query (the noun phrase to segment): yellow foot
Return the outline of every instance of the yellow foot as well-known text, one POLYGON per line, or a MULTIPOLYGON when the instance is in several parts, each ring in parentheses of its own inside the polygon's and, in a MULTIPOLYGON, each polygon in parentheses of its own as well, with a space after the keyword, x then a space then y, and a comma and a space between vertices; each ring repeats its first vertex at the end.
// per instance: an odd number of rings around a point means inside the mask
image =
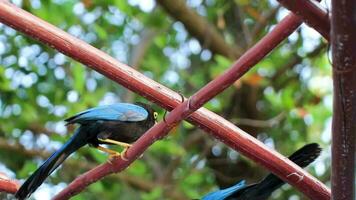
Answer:
POLYGON ((125 157, 125 156, 127 149, 126 147, 121 153, 116 152, 112 154, 109 154, 109 158, 108 161, 111 165, 113 163, 111 162, 114 158, 115 160, 115 157, 120 157, 122 160, 127 161, 129 160, 125 157))
POLYGON ((112 164, 111 161, 112 160, 116 157, 120 156, 122 160, 126 161, 128 160, 125 156, 126 150, 127 152, 128 147, 127 147, 120 153, 104 147, 98 146, 99 147, 95 147, 99 150, 109 154, 109 158, 108 161, 111 165, 112 164))
POLYGON ((128 148, 125 148, 120 154, 122 160, 127 161, 129 160, 125 157, 126 153, 126 150, 127 152, 128 148))
POLYGON ((122 157, 122 154, 117 152, 113 153, 111 153, 110 152, 109 157, 107 162, 111 164, 112 164, 112 160, 114 160, 116 156, 117 157, 122 157))

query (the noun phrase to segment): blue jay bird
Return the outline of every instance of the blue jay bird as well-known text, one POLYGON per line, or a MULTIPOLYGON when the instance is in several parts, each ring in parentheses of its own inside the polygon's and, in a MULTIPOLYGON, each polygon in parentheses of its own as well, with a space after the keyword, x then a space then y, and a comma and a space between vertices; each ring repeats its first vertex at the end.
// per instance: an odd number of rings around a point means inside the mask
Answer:
MULTIPOLYGON (((285 182, 272 173, 268 174, 261 182, 249 185, 246 185, 244 180, 239 182, 236 184, 228 188, 212 192, 203 197, 202 200, 267 200, 271 193, 283 185, 285 182)), ((312 162, 320 155, 321 149, 318 144, 312 143, 304 146, 292 154, 289 159, 298 165, 303 168, 307 166, 312 162)))
POLYGON ((54 153, 28 178, 22 185, 15 195, 15 197, 22 200, 28 198, 44 181, 68 156, 80 148, 87 144, 107 153, 111 156, 122 156, 124 151, 132 145, 128 144, 136 141, 139 137, 145 133, 150 127, 154 125, 157 118, 157 114, 149 105, 142 103, 131 104, 127 103, 119 103, 111 105, 95 107, 79 113, 65 120, 69 124, 78 124, 80 125, 76 130, 72 137, 58 150, 54 153), (100 146, 100 144, 111 144, 123 146, 124 150, 121 154, 115 151, 100 146))

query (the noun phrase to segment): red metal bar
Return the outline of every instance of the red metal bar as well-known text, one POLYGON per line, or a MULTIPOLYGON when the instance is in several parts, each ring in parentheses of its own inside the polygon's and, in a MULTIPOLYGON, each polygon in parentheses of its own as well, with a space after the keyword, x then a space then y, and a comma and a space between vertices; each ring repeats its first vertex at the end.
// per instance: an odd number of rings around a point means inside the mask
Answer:
POLYGON ((325 10, 325 9, 321 7, 317 1, 311 0, 276 0, 280 3, 285 7, 294 13, 302 18, 304 22, 319 32, 323 37, 329 41, 330 41, 330 20, 328 14, 325 10))
MULTIPOLYGON (((144 96, 169 110, 176 106, 180 103, 180 95, 157 83, 149 79, 127 66, 120 63, 106 54, 79 40, 67 34, 61 30, 8 3, 2 1, 0 4, 0 20, 4 23, 33 37, 59 50, 65 54, 85 64, 130 89, 144 96)), ((266 167, 268 169, 296 187, 313 199, 330 199, 330 191, 324 185, 276 152, 270 150, 257 140, 222 118, 215 114, 201 107, 199 110, 191 115, 189 120, 203 129, 211 132, 215 137, 219 138, 225 143, 250 158, 266 167), (300 181, 300 177, 304 178, 300 181)), ((156 140, 162 137, 169 128, 163 123, 160 123, 137 141, 133 147, 128 150, 127 155, 130 160, 126 162, 118 160, 113 161, 114 165, 104 164, 82 176, 77 179, 71 185, 75 183, 78 190, 65 190, 59 194, 58 199, 64 199, 72 196, 71 192, 78 192, 90 183, 103 177, 103 173, 109 173, 118 172, 135 159, 152 143, 156 140), (91 173, 91 177, 86 175, 91 173)), ((290 16, 285 19, 284 25, 280 30, 280 36, 284 38, 302 23, 299 18, 294 16, 290 16)), ((177 120, 182 120, 175 115, 185 113, 183 105, 177 110, 167 116, 167 120, 173 123, 177 120)), ((261 58, 265 56, 262 51, 255 51, 253 52, 261 58)), ((265 47, 271 46, 269 51, 265 50, 268 53, 276 45, 267 43, 265 47)), ((248 69, 242 68, 238 75, 231 75, 237 77, 242 75, 243 71, 248 69)), ((252 61, 245 61, 247 65, 252 61)), ((193 106, 200 103, 191 103, 193 106)), ((194 99, 198 102, 200 99, 194 99)))
POLYGON ((356 126, 356 17, 356 0, 351 0, 347 1, 333 0, 332 5, 331 43, 332 51, 334 95, 332 131, 332 174, 331 178, 332 184, 332 200, 355 200, 355 175, 356 126))
POLYGON ((5 192, 3 193, 8 193, 15 194, 19 187, 19 183, 16 181, 10 180, 6 178, 1 178, 2 174, 0 174, 0 193, 5 192))

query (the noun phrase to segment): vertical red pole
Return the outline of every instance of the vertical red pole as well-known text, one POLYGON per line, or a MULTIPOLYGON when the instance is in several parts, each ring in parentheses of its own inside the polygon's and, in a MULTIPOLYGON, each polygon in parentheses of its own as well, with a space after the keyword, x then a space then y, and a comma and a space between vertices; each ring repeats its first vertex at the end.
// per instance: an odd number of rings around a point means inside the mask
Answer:
POLYGON ((332 200, 355 200, 355 169, 356 117, 356 0, 332 0, 331 40, 332 50, 334 97, 332 135, 332 196, 332 200))

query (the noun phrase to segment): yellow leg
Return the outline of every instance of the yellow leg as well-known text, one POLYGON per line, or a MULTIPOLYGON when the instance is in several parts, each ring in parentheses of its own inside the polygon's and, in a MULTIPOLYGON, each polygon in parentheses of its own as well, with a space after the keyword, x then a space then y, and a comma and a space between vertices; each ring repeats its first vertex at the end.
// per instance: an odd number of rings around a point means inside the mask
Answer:
POLYGON ((120 156, 121 154, 121 153, 114 151, 104 147, 99 146, 95 148, 97 148, 97 149, 104 152, 109 154, 111 156, 120 156))
POLYGON ((125 152, 127 151, 128 147, 125 147, 123 151, 120 153, 109 149, 101 146, 97 146, 99 147, 95 147, 99 150, 105 152, 109 154, 109 163, 111 163, 111 159, 113 159, 115 157, 120 156, 121 158, 122 159, 126 161, 128 160, 125 156, 125 152))
POLYGON ((121 146, 125 148, 131 147, 133 145, 126 143, 117 141, 109 139, 102 139, 98 138, 99 141, 109 143, 107 144, 112 144, 121 146))

